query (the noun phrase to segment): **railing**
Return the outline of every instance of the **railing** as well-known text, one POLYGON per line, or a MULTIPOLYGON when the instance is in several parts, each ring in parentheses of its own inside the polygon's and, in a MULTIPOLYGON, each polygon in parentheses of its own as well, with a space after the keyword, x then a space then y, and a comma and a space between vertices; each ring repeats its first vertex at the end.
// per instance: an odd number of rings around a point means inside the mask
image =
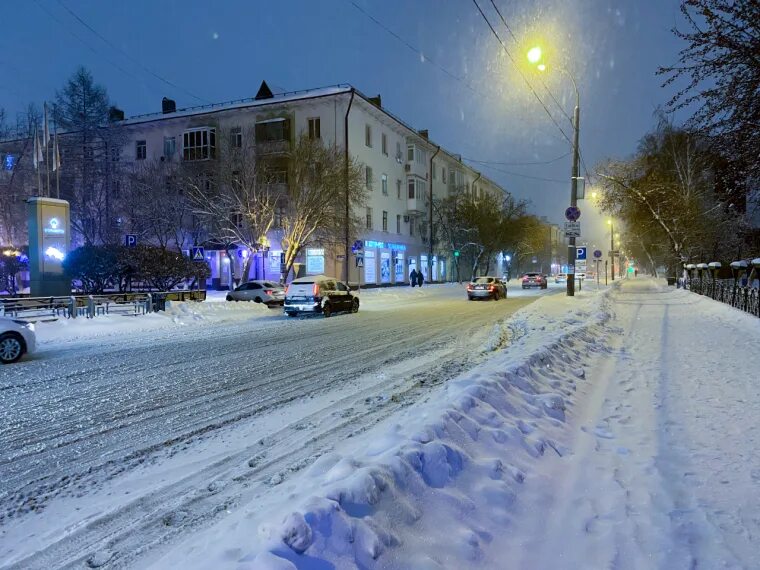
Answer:
POLYGON ((140 293, 116 293, 97 295, 77 295, 53 297, 24 297, 0 299, 0 315, 23 319, 68 318, 86 317, 91 318, 102 315, 120 314, 134 316, 164 310, 166 301, 205 301, 207 291, 201 290, 140 293))
POLYGON ((692 292, 703 295, 724 303, 751 314, 760 317, 760 288, 743 285, 733 279, 715 279, 694 277, 685 280, 684 287, 692 292))

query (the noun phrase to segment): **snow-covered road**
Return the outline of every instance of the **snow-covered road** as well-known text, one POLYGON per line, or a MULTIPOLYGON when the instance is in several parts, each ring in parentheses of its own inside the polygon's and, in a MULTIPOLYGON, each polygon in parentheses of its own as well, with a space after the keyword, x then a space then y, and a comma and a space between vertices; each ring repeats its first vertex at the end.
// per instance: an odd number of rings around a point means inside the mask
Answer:
POLYGON ((384 290, 362 293, 362 309, 357 315, 343 315, 330 319, 285 319, 279 310, 225 323, 204 322, 122 334, 57 343, 43 342, 38 356, 2 370, 0 382, 0 566, 60 567, 90 559, 91 566, 117 548, 121 553, 119 564, 129 564, 150 548, 171 541, 177 517, 194 527, 213 519, 253 480, 268 479, 272 486, 308 464, 338 439, 352 436, 396 410, 424 398, 432 387, 480 361, 479 346, 487 341, 494 324, 547 292, 510 290, 510 298, 496 303, 467 303, 459 286, 442 286, 410 291, 384 290))

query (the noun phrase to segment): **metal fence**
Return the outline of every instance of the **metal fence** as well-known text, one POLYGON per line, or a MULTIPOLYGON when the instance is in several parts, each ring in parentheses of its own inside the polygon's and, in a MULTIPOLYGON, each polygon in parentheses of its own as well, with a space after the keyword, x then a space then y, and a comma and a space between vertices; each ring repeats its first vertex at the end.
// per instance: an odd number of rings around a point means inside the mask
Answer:
POLYGON ((683 286, 692 292, 703 295, 724 303, 751 314, 760 317, 760 288, 743 285, 733 279, 714 279, 702 277, 687 278, 683 286))
POLYGON ((26 319, 94 317, 115 314, 135 316, 165 310, 166 301, 204 301, 206 297, 206 290, 193 290, 191 291, 178 291, 143 293, 117 293, 97 295, 77 295, 53 297, 28 297, 0 298, 0 316, 26 319))

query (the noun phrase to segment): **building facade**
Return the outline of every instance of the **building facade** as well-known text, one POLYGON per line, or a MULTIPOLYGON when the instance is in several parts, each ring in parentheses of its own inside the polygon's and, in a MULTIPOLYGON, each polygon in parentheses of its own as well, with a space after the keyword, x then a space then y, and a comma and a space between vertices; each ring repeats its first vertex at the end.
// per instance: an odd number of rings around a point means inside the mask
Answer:
MULTIPOLYGON (((428 132, 415 130, 383 107, 380 96, 368 97, 349 85, 274 95, 263 82, 256 98, 236 102, 177 110, 173 102, 165 99, 160 113, 113 121, 109 128, 118 130, 120 148, 113 152, 113 159, 132 166, 152 161, 177 164, 214 162, 221 144, 244 145, 246 137, 253 137, 257 156, 283 161, 283 172, 287 171, 288 150, 301 135, 322 139, 324 144, 344 148, 362 165, 368 197, 367 204, 351 212, 361 223, 363 267, 357 267, 357 259, 342 247, 330 248, 315 244, 305 249, 295 265, 298 275, 324 273, 344 278, 347 267, 349 281, 364 284, 388 285, 407 282, 412 269, 422 271, 427 281, 451 280, 452 251, 431 248, 428 237, 432 210, 430 198, 441 199, 460 191, 476 200, 489 193, 501 199, 506 191, 461 161, 461 157, 442 148, 428 137, 428 132)), ((275 228, 268 237, 269 246, 266 251, 252 252, 242 248, 233 251, 206 243, 205 255, 212 269, 211 287, 226 288, 242 277, 242 267, 247 256, 254 255, 249 278, 279 279, 282 266, 281 233, 275 228)), ((196 236, 181 245, 185 249, 197 244, 196 236)), ((123 231, 129 233, 128 222, 123 231)))

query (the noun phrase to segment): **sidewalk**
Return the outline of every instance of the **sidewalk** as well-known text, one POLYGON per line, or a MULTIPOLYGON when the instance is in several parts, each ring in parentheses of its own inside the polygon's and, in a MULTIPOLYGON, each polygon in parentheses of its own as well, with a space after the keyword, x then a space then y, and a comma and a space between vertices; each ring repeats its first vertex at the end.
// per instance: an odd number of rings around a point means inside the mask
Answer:
POLYGON ((663 282, 641 279, 626 281, 610 298, 615 317, 607 329, 619 333, 608 356, 602 357, 587 375, 589 382, 578 396, 579 406, 568 427, 566 444, 574 453, 540 462, 537 476, 520 499, 520 509, 515 518, 526 522, 504 546, 504 551, 518 554, 506 567, 544 569, 599 568, 661 569, 712 568, 759 568, 760 518, 760 420, 756 406, 760 398, 760 320, 695 294, 665 287, 663 282))

